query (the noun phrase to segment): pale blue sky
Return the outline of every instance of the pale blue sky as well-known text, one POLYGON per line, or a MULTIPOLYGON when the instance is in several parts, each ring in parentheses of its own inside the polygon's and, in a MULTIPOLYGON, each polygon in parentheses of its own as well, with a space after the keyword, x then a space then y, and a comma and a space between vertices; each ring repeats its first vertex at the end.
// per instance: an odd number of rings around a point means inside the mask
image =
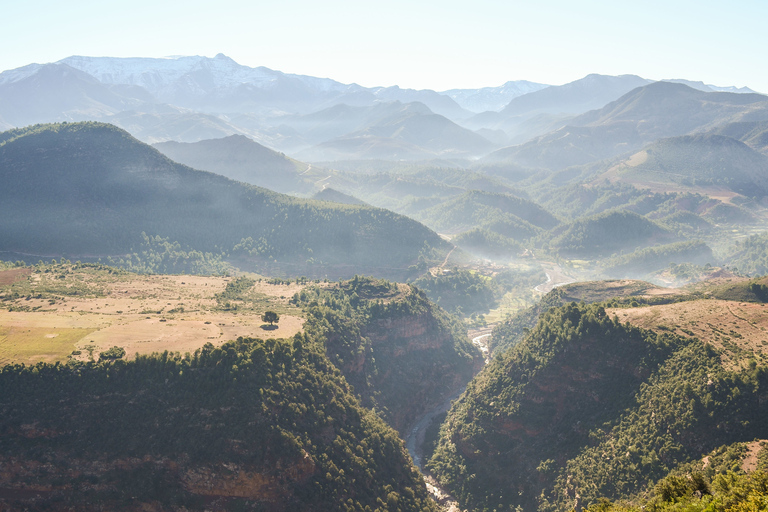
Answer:
POLYGON ((768 0, 725 1, 657 0, 638 2, 582 0, 496 1, 393 1, 234 0, 170 2, 161 0, 101 1, 0 0, 0 71, 35 63, 52 62, 71 55, 142 57, 226 54, 245 66, 264 66, 286 72, 327 77, 346 83, 355 82, 365 86, 388 85, 439 90, 500 85, 509 80, 523 79, 559 85, 591 74, 636 74, 650 79, 682 78, 720 85, 747 86, 768 94, 768 68, 766 64, 768 0))

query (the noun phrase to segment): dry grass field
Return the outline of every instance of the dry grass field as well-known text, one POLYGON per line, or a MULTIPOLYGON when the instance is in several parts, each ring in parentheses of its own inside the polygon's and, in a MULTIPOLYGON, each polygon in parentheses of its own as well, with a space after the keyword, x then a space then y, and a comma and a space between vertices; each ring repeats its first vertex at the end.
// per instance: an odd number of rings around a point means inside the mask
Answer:
POLYGON ((255 283, 237 298, 218 296, 235 277, 222 277, 139 275, 94 266, 60 264, 0 271, 0 364, 65 361, 74 351, 77 359, 87 360, 114 346, 124 347, 129 359, 135 355, 160 351, 192 352, 208 342, 218 345, 241 336, 268 338, 289 337, 302 330, 301 310, 290 305, 288 300, 306 285, 293 284, 272 284, 254 277, 255 283), (264 310, 275 310, 281 317, 273 329, 260 320, 264 310))
POLYGON ((620 321, 655 331, 666 331, 685 336, 693 336, 719 349, 727 349, 723 356, 723 364, 728 368, 734 369, 746 366, 752 357, 762 364, 768 363, 768 304, 712 299, 704 299, 663 305, 624 309, 607 309, 608 314, 617 316, 620 321))

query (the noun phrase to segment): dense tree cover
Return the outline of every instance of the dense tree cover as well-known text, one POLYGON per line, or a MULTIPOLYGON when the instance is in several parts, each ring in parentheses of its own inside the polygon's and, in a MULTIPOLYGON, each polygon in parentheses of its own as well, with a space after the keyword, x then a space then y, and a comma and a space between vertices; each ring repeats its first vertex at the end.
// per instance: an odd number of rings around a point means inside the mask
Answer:
POLYGON ((675 262, 684 262, 703 265, 713 263, 714 255, 708 245, 702 241, 685 241, 639 249, 631 253, 611 258, 605 262, 605 273, 612 276, 625 277, 639 277, 649 273, 669 266, 675 262))
POLYGON ((684 211, 677 211, 659 219, 660 223, 679 234, 691 236, 707 234, 714 230, 714 225, 695 213, 682 210, 684 211))
POLYGON ((303 290, 291 300, 305 307, 308 317, 304 327, 309 335, 323 344, 329 358, 341 371, 366 406, 375 410, 399 431, 404 432, 416 416, 445 398, 444 394, 459 388, 472 377, 474 367, 481 362, 479 351, 470 343, 462 323, 428 300, 424 292, 411 286, 357 276, 353 279, 329 286, 314 286, 303 290))
POLYGON ((589 258, 606 257, 623 250, 633 251, 640 246, 647 246, 657 242, 672 241, 672 233, 650 220, 635 213, 624 210, 613 210, 594 216, 580 219, 556 229, 544 236, 548 241, 547 245, 550 250, 560 254, 575 257, 589 258))
POLYGON ((443 308, 453 313, 462 313, 467 315, 477 312, 485 312, 494 307, 501 293, 500 287, 491 277, 485 276, 477 272, 455 268, 446 272, 435 275, 428 273, 412 282, 413 285, 424 291, 429 298, 443 308))
POLYGON ((502 353, 513 346, 520 342, 536 324, 540 315, 552 308, 560 306, 566 302, 564 298, 565 297, 564 288, 558 287, 549 292, 545 295, 535 304, 519 311, 494 327, 489 344, 489 348, 492 353, 502 353))
POLYGON ((683 510, 687 512, 755 512, 768 510, 768 474, 764 469, 749 473, 739 471, 732 471, 709 478, 700 472, 684 475, 671 475, 661 480, 654 486, 652 499, 641 504, 615 502, 605 499, 587 508, 584 512, 667 512, 683 510))
POLYGON ((693 338, 681 338, 665 333, 657 334, 621 324, 606 315, 601 305, 568 304, 547 310, 521 343, 495 357, 454 406, 442 428, 440 442, 429 465, 443 484, 458 497, 462 506, 483 510, 504 509, 520 505, 527 509, 562 511, 597 503, 602 496, 614 499, 635 495, 682 463, 688 462, 723 444, 764 436, 765 410, 758 405, 767 398, 768 370, 754 366, 746 372, 725 371, 715 350, 693 338))
MULTIPOLYGON (((109 256, 123 259, 144 241, 143 232, 180 245, 170 252, 195 251, 233 258, 239 267, 279 266, 283 273, 298 275, 324 275, 330 270, 352 276, 352 265, 385 275, 404 276, 425 243, 445 255, 450 247, 439 236, 417 222, 383 209, 294 198, 179 165, 116 127, 95 122, 33 126, 0 143, 0 177, 5 185, 0 190, 0 213, 4 220, 0 228, 0 250, 39 254, 65 254, 71 259, 82 256, 109 256)), ((166 265, 148 257, 147 266, 166 265)))
POLYGON ((768 185, 765 181, 765 176, 768 171, 768 157, 757 152, 742 142, 726 136, 713 134, 695 134, 659 140, 644 150, 645 161, 625 169, 625 174, 632 178, 651 176, 655 182, 678 183, 691 186, 722 186, 748 197, 763 197, 768 189, 768 185))
MULTIPOLYGON (((0 371, 0 456, 4 469, 4 486, 19 489, 48 489, 34 502, 37 509, 56 503, 57 508, 97 510, 162 506, 190 510, 368 510, 391 511, 436 510, 417 471, 413 467, 397 434, 371 412, 361 407, 337 369, 308 337, 299 335, 290 340, 239 339, 217 348, 209 344, 189 355, 166 353, 138 357, 133 361, 5 366, 0 371)), ((0 496, 11 507, 25 507, 29 493, 20 492, 0 496)))
POLYGON ((725 257, 725 261, 729 266, 737 268, 739 271, 749 275, 761 275, 768 274, 768 233, 763 233, 751 236, 742 242, 735 243, 731 250, 729 255, 725 257))
POLYGON ((168 238, 163 238, 159 236, 149 236, 145 233, 141 233, 142 242, 137 250, 120 257, 107 257, 106 260, 108 264, 126 269, 131 272, 147 274, 178 274, 182 273, 199 275, 228 274, 232 269, 231 265, 225 262, 221 254, 191 250, 184 250, 178 242, 170 242, 168 238))
POLYGON ((496 230, 502 235, 514 238, 527 239, 546 229, 550 229, 559 224, 558 220, 546 210, 534 202, 511 195, 471 190, 459 196, 419 212, 415 216, 424 223, 438 230, 463 230, 479 227, 496 230))

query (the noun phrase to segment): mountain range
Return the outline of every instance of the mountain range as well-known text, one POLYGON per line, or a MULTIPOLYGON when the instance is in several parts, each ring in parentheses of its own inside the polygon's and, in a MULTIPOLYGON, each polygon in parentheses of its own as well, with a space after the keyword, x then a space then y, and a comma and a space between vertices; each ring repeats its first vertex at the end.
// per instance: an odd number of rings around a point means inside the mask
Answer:
MULTIPOLYGON (((47 122, 95 120, 116 124, 145 142, 192 142, 242 134, 268 147, 307 160, 390 159, 420 160, 441 157, 479 158, 505 145, 519 144, 569 125, 581 126, 586 122, 574 117, 599 108, 652 81, 632 75, 614 77, 594 74, 565 85, 551 86, 520 80, 497 87, 435 91, 345 84, 326 78, 289 74, 263 67, 244 67, 222 53, 212 58, 194 56, 159 59, 72 56, 51 64, 33 64, 0 73, 0 130, 47 122)), ((728 91, 751 94, 748 88, 718 87, 688 80, 674 80, 701 91, 728 91)))

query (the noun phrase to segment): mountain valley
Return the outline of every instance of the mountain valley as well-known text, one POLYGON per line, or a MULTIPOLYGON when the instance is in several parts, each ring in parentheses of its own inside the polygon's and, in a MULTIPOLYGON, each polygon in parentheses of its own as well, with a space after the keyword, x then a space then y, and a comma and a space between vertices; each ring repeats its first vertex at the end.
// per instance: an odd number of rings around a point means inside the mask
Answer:
POLYGON ((562 86, 515 80, 500 86, 439 91, 357 85, 240 64, 223 54, 161 59, 75 56, 0 72, 0 467, 0 510, 259 510, 600 512, 675 511, 741 512, 768 508, 768 277, 768 97, 745 87, 715 86, 692 80, 592 74, 562 86))

